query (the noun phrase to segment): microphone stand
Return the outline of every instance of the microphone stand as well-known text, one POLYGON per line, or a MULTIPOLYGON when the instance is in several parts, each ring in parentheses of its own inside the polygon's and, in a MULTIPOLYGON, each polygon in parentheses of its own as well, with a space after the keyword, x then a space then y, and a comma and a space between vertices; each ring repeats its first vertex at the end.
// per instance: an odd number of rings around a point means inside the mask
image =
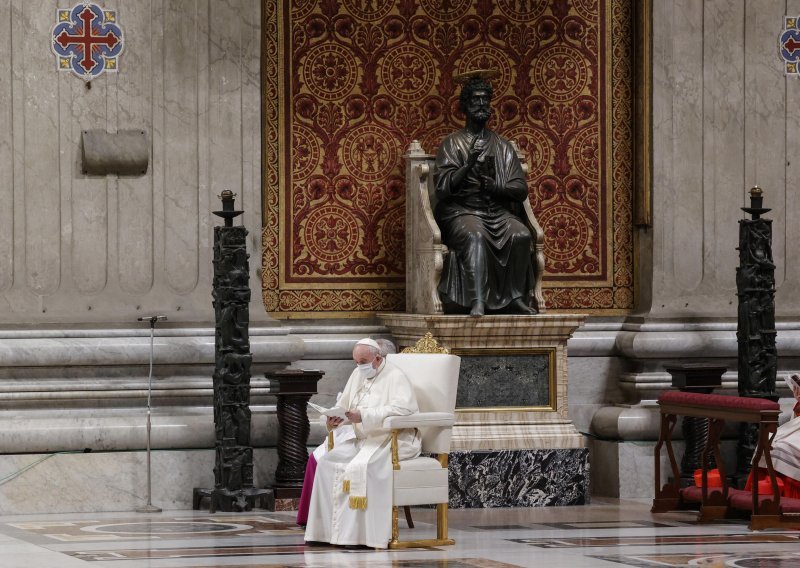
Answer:
POLYGON ((136 512, 145 513, 157 513, 163 510, 159 507, 152 505, 151 479, 151 399, 153 370, 154 348, 154 331, 157 321, 162 320, 166 320, 167 316, 151 316, 149 317, 139 317, 137 321, 149 321, 150 325, 150 354, 148 386, 146 426, 146 445, 147 467, 147 503, 145 506, 136 508, 136 512))

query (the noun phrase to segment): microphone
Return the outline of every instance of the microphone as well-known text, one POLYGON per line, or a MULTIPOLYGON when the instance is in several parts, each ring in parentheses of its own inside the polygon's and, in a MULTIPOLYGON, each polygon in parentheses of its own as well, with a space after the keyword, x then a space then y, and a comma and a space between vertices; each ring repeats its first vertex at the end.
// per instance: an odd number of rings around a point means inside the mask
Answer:
POLYGON ((163 321, 167 320, 167 315, 155 315, 153 316, 146 316, 138 317, 136 321, 149 321, 151 327, 154 327, 157 321, 163 321))

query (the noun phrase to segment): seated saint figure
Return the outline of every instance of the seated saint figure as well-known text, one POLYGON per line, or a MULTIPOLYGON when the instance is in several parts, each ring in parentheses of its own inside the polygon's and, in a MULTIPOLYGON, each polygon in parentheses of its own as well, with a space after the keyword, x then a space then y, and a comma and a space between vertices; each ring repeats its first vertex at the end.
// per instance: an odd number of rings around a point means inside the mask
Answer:
POLYGON ((521 219, 522 204, 528 197, 528 189, 517 153, 509 141, 486 128, 491 112, 490 106, 493 90, 486 78, 495 75, 487 70, 464 74, 458 78, 465 82, 460 95, 460 106, 466 117, 466 127, 447 136, 438 150, 434 174, 435 193, 439 201, 433 214, 442 232, 442 240, 452 252, 447 256, 438 290, 447 312, 469 309, 471 316, 483 316, 486 310, 504 313, 531 314, 538 312, 527 304, 531 288, 535 284, 531 255, 531 233, 521 219))
MULTIPOLYGON (((386 548, 391 537, 392 479, 392 467, 390 451, 390 432, 381 426, 387 417, 413 414, 419 411, 413 388, 404 373, 381 357, 379 345, 372 338, 358 341, 353 351, 353 359, 357 366, 349 378, 336 407, 342 410, 353 429, 355 437, 348 439, 320 457, 315 471, 305 535, 307 542, 323 542, 339 545, 364 545, 375 548, 386 548)), ((421 437, 416 429, 400 430, 398 437, 399 460, 411 459, 420 455, 421 437)), ((344 423, 343 419, 330 417, 326 422, 329 429, 340 427, 344 423)))

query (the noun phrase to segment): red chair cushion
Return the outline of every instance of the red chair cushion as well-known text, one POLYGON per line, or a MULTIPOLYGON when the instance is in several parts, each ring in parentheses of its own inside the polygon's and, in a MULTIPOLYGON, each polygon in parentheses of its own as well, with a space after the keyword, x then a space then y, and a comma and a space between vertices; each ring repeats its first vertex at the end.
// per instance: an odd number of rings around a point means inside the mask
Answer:
POLYGON ((781 497, 781 513, 800 513, 800 499, 795 498, 781 497))
MULTIPOLYGON (((693 503, 702 503, 702 491, 701 487, 693 486, 690 486, 681 488, 680 492, 681 498, 684 502, 693 503)), ((713 488, 709 487, 708 495, 709 497, 714 493, 721 493, 721 488, 713 488)))
MULTIPOLYGON (((753 507, 752 493, 750 491, 731 489, 729 491, 729 505, 736 509, 746 511, 752 511, 753 507)), ((766 500, 774 501, 774 497, 771 495, 765 495, 759 494, 759 506, 766 500)), ((783 502, 783 497, 780 502, 783 502)))
POLYGON ((696 406, 706 406, 720 408, 762 410, 779 410, 780 408, 778 403, 766 399, 756 398, 685 392, 677 391, 665 391, 659 397, 657 402, 661 403, 686 404, 696 406))

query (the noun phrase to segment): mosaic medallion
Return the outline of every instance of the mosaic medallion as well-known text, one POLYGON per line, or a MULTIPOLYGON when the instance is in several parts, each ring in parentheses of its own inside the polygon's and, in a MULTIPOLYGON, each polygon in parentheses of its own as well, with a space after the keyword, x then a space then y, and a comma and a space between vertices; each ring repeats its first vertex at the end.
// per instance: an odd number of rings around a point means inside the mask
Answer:
POLYGON ((118 59, 124 48, 123 32, 118 24, 115 10, 107 10, 96 4, 88 2, 82 2, 69 9, 57 9, 57 21, 51 32, 51 48, 56 57, 58 70, 72 73, 86 81, 90 81, 105 72, 116 72, 118 68, 118 59))
POLYGON ((800 75, 800 69, 798 65, 800 62, 800 18, 788 16, 784 18, 784 28, 779 37, 779 43, 778 48, 780 56, 784 63, 784 67, 786 75, 800 75))

